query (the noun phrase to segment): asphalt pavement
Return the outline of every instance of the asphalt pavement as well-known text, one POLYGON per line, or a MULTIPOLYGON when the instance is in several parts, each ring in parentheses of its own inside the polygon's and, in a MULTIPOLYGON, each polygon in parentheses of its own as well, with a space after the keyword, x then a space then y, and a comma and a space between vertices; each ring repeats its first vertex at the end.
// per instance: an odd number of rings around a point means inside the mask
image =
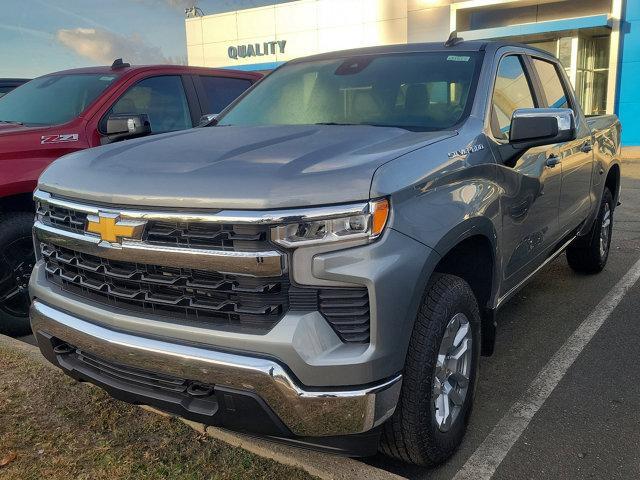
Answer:
MULTIPOLYGON (((590 341, 577 355, 575 362, 571 365, 504 457, 482 459, 496 469, 492 479, 640 479, 640 290, 640 289, 640 281, 632 285, 590 341)), ((370 464, 411 479, 451 479, 470 462, 471 455, 482 457, 486 446, 483 442, 516 403, 525 399, 528 388, 543 368, 553 366, 556 353, 598 306, 610 296, 618 283, 640 258, 640 160, 623 164, 622 204, 616 211, 609 264, 601 274, 591 276, 575 274, 568 266, 564 254, 548 265, 501 310, 498 317, 498 335, 496 351, 492 357, 482 358, 474 409, 465 440, 456 455, 441 467, 431 470, 403 465, 380 455, 369 460, 370 464)), ((514 433, 498 431, 497 442, 514 433)))
POLYGON ((487 436, 496 434, 495 427, 507 417, 514 404, 527 398, 532 382, 539 381, 540 372, 553 368, 557 352, 566 349, 565 343, 614 291, 616 286, 640 258, 640 161, 630 161, 623 164, 622 205, 616 209, 611 253, 606 269, 596 276, 579 275, 570 270, 563 255, 547 266, 500 311, 496 353, 491 357, 482 359, 474 409, 465 440, 456 455, 441 467, 434 469, 411 467, 391 460, 381 455, 365 460, 368 464, 411 479, 451 479, 478 457, 490 465, 494 479, 596 479, 607 478, 640 479, 640 323, 640 282, 632 284, 585 347, 574 354, 578 356, 566 371, 558 372, 558 383, 520 433, 497 431, 497 441, 509 435, 516 439, 501 458, 483 458, 487 436))

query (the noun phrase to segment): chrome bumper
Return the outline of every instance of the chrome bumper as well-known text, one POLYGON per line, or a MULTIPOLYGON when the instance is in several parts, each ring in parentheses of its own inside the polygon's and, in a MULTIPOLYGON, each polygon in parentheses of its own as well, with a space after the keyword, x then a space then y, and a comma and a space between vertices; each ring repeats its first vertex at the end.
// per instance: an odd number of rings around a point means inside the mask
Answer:
POLYGON ((261 397, 293 434, 306 437, 346 435, 365 432, 380 424, 392 415, 398 399, 401 385, 401 375, 376 385, 358 388, 342 389, 304 390, 280 364, 272 360, 217 351, 122 333, 96 325, 34 300, 31 307, 31 323, 34 333, 45 333, 101 358, 132 367, 201 382, 253 392, 261 397))

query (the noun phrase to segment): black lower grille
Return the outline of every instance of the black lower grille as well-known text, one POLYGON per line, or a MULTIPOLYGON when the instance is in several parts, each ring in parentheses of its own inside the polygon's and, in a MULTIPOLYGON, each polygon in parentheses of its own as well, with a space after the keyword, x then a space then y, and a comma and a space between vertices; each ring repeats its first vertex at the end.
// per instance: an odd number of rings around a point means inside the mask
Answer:
POLYGON ((319 311, 338 335, 343 342, 365 343, 370 341, 370 315, 368 291, 365 287, 322 289, 291 287, 288 274, 274 278, 256 278, 189 269, 158 266, 109 260, 48 244, 41 244, 47 278, 65 290, 96 302, 136 312, 170 318, 175 321, 224 330, 265 335, 289 310, 302 311, 319 311))
POLYGON ((67 290, 102 303, 155 315, 168 316, 175 320, 199 323, 218 328, 249 333, 266 333, 280 320, 289 307, 289 282, 287 276, 272 278, 257 278, 188 269, 166 267, 114 261, 47 244, 42 246, 46 272, 50 280, 67 290))
POLYGON ((316 310, 320 312, 338 335, 343 342, 356 343, 366 343, 370 341, 370 312, 368 291, 366 287, 320 289, 316 290, 301 288, 291 287, 289 292, 291 308, 298 310, 316 310))
MULTIPOLYGON (((174 393, 186 393, 194 388, 187 380, 132 368, 133 367, 123 366, 102 360, 79 350, 76 350, 77 360, 91 368, 100 371, 104 374, 112 378, 143 386, 174 393)), ((213 391, 213 386, 209 388, 213 391)), ((198 388, 202 388, 200 384, 198 388)))
POLYGON ((350 342, 369 342, 370 336, 370 317, 369 298, 367 288, 323 289, 319 291, 319 310, 336 331, 343 341, 350 342))

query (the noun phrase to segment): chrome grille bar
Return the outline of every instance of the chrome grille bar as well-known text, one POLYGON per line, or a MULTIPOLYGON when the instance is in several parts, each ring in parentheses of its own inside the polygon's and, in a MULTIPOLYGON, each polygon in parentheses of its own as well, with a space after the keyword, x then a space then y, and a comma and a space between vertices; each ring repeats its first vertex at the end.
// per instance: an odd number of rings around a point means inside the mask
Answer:
POLYGON ((97 215, 98 212, 116 214, 123 219, 172 221, 212 223, 265 225, 288 223, 340 217, 367 213, 369 209, 368 201, 355 204, 320 207, 312 207, 301 209, 287 209, 266 211, 222 210, 216 213, 201 213, 185 211, 167 211, 123 209, 117 207, 88 205, 71 200, 54 197, 49 193, 41 190, 36 190, 33 197, 36 202, 53 205, 75 211, 97 215))
POLYGON ((278 251, 244 252, 198 249, 151 245, 139 241, 123 239, 121 246, 102 241, 96 236, 61 230, 36 220, 34 227, 34 233, 37 240, 44 243, 50 243, 57 246, 87 254, 105 258, 111 260, 158 265, 170 267, 187 268, 258 277, 276 277, 282 275, 285 270, 285 256, 278 251))

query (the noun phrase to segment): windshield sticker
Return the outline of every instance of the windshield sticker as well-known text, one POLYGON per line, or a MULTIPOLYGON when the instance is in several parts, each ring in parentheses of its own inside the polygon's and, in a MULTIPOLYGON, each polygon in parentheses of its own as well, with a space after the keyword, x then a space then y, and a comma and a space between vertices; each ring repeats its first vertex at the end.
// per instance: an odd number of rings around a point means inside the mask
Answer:
POLYGON ((72 134, 67 134, 49 135, 41 136, 41 144, 52 144, 73 142, 77 142, 79 138, 79 134, 76 133, 72 134))
POLYGON ((451 55, 447 57, 447 61, 463 62, 467 62, 470 60, 470 56, 461 56, 451 55))
POLYGON ((103 76, 99 78, 99 80, 104 81, 111 81, 116 77, 114 76, 103 76))

